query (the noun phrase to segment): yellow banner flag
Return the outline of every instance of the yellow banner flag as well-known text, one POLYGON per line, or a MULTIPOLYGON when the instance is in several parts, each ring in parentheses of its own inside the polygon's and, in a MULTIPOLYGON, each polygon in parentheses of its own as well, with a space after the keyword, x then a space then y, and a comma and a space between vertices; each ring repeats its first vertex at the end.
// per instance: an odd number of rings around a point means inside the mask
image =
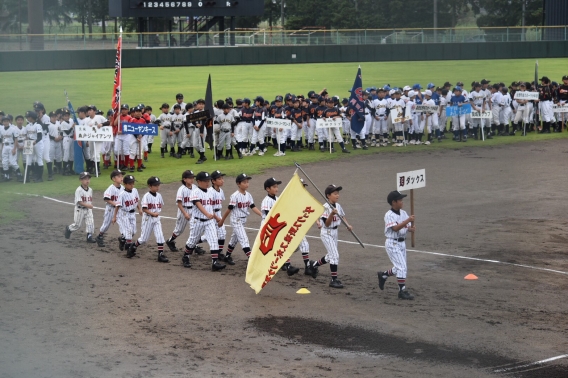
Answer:
POLYGON ((306 190, 297 173, 296 172, 268 214, 255 240, 248 263, 245 280, 257 294, 263 289, 295 251, 310 228, 324 212, 324 207, 306 190))

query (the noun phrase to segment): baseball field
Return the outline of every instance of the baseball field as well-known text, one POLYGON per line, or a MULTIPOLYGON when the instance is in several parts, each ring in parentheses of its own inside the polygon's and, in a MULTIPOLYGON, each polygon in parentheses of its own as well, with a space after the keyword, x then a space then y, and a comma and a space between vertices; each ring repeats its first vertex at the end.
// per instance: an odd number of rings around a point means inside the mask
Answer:
MULTIPOLYGON (((4 262, 0 267, 1 302, 0 315, 0 377, 326 377, 349 376, 374 377, 568 377, 568 313, 564 301, 568 283, 568 264, 565 260, 568 225, 564 195, 565 180, 566 134, 534 135, 496 138, 490 141, 444 142, 431 145, 400 148, 375 148, 346 155, 304 151, 281 159, 269 156, 218 162, 210 160, 200 167, 191 159, 160 159, 154 151, 136 186, 143 195, 147 176, 157 174, 167 183, 160 189, 166 203, 162 223, 166 237, 172 232, 176 217, 175 196, 179 177, 184 169, 228 172, 224 187, 226 196, 235 190, 234 176, 242 171, 253 175, 250 191, 258 204, 264 196, 262 181, 271 176, 287 182, 294 172, 293 161, 299 161, 320 189, 331 183, 343 186, 339 201, 366 248, 361 248, 343 226, 339 232, 339 276, 346 288, 340 290, 329 288, 329 269, 324 265, 317 280, 301 274, 290 277, 281 271, 258 296, 245 283, 246 258, 239 246, 234 253, 236 264, 213 274, 208 255, 194 258, 191 270, 181 267, 181 253, 168 253, 170 264, 157 264, 154 240, 138 249, 138 258, 128 259, 118 249, 118 228, 114 225, 106 236, 107 246, 101 248, 86 244, 84 229, 64 240, 63 228, 73 220, 73 192, 79 184, 76 175, 38 184, 1 184, 0 232, 4 262), (377 271, 392 268, 384 249, 384 214, 389 208, 385 196, 396 187, 396 173, 425 168, 427 187, 415 190, 416 247, 408 246, 408 289, 416 296, 412 302, 397 299, 397 282, 390 277, 383 292, 377 286, 377 271), (295 294, 299 288, 307 288, 311 294, 295 294), (468 273, 479 277, 475 280, 463 280, 468 273)), ((123 71, 125 102, 151 104, 156 110, 163 101, 174 102, 175 93, 183 92, 187 100, 203 96, 208 73, 213 77, 213 98, 262 95, 268 98, 287 91, 303 92, 324 87, 343 98, 352 84, 356 65, 335 65, 183 68, 167 70, 135 69, 123 71)), ((507 82, 532 79, 535 61, 496 61, 363 64, 363 86, 422 84, 490 79, 507 82)), ((48 109, 64 106, 64 87, 76 107, 86 103, 109 104, 113 70, 3 74, 1 82, 20 89, 1 105, 9 112, 24 112, 33 101, 42 100, 48 109)), ((562 60, 540 60, 540 72, 554 80, 565 74, 562 60)), ((103 208, 102 190, 111 183, 106 170, 101 178, 92 178, 95 206, 103 208)), ((309 233, 310 259, 319 259, 326 254, 315 226, 309 233)), ((247 222, 249 240, 257 235, 260 220, 252 214, 247 222)), ((95 225, 100 226, 103 210, 94 209, 95 225)), ((294 254, 292 264, 302 266, 301 256, 294 254)), ((187 239, 187 231, 178 240, 178 247, 187 239)), ((311 184, 308 189, 320 199, 311 184)))

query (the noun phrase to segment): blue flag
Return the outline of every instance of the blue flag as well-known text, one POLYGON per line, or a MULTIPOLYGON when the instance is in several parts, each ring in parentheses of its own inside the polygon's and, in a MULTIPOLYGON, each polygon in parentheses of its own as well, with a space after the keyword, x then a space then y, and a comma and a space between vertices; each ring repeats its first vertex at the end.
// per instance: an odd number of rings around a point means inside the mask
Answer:
POLYGON ((349 101, 349 113, 351 116, 351 128, 354 132, 359 133, 361 132, 364 126, 365 122, 365 109, 364 102, 362 96, 362 85, 361 68, 359 67, 354 83, 351 93, 349 101))

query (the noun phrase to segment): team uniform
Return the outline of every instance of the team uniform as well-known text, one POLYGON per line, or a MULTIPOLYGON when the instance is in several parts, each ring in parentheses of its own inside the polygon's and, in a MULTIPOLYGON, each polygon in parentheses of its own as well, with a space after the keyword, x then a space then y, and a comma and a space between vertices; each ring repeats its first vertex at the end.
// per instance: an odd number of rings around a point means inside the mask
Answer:
MULTIPOLYGON (((184 208, 185 212, 189 215, 191 220, 191 215, 193 212, 194 205, 191 199, 192 191, 198 188, 193 184, 190 188, 183 183, 178 190, 176 196, 176 203, 180 204, 184 208)), ((166 242, 171 251, 177 251, 177 248, 175 246, 175 239, 181 235, 184 231, 188 224, 190 220, 185 218, 185 216, 181 209, 178 207, 175 227, 172 235, 166 242)))
POLYGON ((175 146, 177 143, 178 149, 177 155, 176 157, 180 158, 182 153, 182 145, 184 144, 185 136, 185 130, 183 126, 183 123, 186 118, 183 114, 179 113, 175 113, 171 115, 171 127, 170 131, 174 134, 169 138, 170 150, 170 156, 175 156, 175 146))
POLYGON ((375 146, 388 146, 388 127, 387 120, 388 116, 387 111, 387 101, 385 97, 381 98, 373 99, 375 111, 375 118, 374 122, 373 133, 375 137, 375 146))
POLYGON ((395 146, 399 147, 405 145, 404 131, 404 127, 402 122, 396 122, 392 119, 393 111, 395 108, 400 116, 405 114, 406 103, 401 99, 390 98, 388 104, 390 112, 389 115, 389 119, 391 120, 394 131, 394 134, 396 138, 396 142, 395 146))
POLYGON ((84 222, 86 226, 87 239, 90 243, 92 239, 92 234, 94 231, 94 222, 92 209, 83 206, 80 203, 92 205, 93 192, 91 187, 85 188, 79 186, 75 193, 75 198, 74 202, 75 206, 74 219, 74 223, 68 226, 66 230, 66 238, 70 238, 67 235, 67 230, 69 233, 79 230, 82 226, 84 222))
POLYGON ((61 130, 61 126, 59 121, 56 121, 56 123, 49 123, 48 130, 50 142, 50 149, 49 153, 51 162, 56 164, 55 165, 61 174, 62 172, 63 144, 63 133, 61 130))
POLYGON ((223 112, 216 117, 216 120, 219 125, 219 135, 216 146, 217 156, 218 160, 222 155, 223 148, 225 148, 225 158, 228 160, 231 152, 232 133, 233 135, 235 132, 235 126, 238 121, 233 112, 229 112, 226 114, 223 112))
MULTIPOLYGON (((454 140, 461 141, 460 135, 464 136, 463 137, 463 141, 467 141, 466 119, 465 114, 460 114, 462 115, 452 116, 452 127, 454 134, 454 140)), ((464 95, 460 94, 461 95, 452 95, 450 99, 450 106, 459 106, 464 104, 468 102, 464 95)))
POLYGON ((28 168, 28 174, 35 174, 36 181, 42 181, 43 171, 43 132, 42 128, 39 124, 34 122, 35 123, 28 123, 25 130, 27 136, 27 140, 31 140, 35 142, 34 143, 33 153, 27 156, 26 161, 26 165, 31 167, 28 168))
POLYGON ((237 244, 239 242, 248 258, 251 252, 248 237, 245 230, 245 226, 247 218, 250 213, 249 210, 255 207, 255 206, 252 196, 249 192, 242 193, 239 191, 235 191, 230 197, 228 210, 231 210, 230 219, 232 228, 233 228, 232 234, 228 245, 227 256, 230 256, 237 244))
POLYGON ((2 163, 4 179, 6 181, 10 180, 10 169, 12 169, 19 179, 22 178, 18 164, 18 151, 16 145, 20 136, 20 130, 15 126, 10 124, 8 127, 0 126, 0 138, 2 141, 2 163))
POLYGON ((249 150, 249 155, 253 155, 255 150, 255 146, 258 142, 259 146, 259 155, 262 156, 266 151, 265 141, 266 129, 267 128, 264 124, 267 117, 267 112, 265 108, 261 105, 254 108, 253 119, 253 125, 252 137, 249 150))
MULTIPOLYGON (((97 239, 99 246, 103 246, 103 235, 107 232, 111 225, 114 214, 115 206, 107 202, 105 207, 105 211, 103 217, 103 221, 97 239)), ((103 195, 103 199, 106 201, 118 202, 119 196, 124 190, 124 186, 122 185, 117 186, 113 183, 106 189, 103 195)))
POLYGON ((72 171, 72 167, 74 160, 74 152, 73 145, 74 141, 73 137, 74 133, 74 121, 70 119, 66 120, 60 120, 60 126, 62 134, 63 134, 62 147, 63 175, 70 175, 72 171))
POLYGON ((136 218, 136 210, 140 202, 140 198, 137 189, 134 188, 131 190, 124 189, 119 195, 116 207, 118 208, 117 224, 119 225, 119 229, 122 235, 119 239, 121 250, 124 248, 129 249, 132 243, 132 240, 137 231, 136 218))
MULTIPOLYGON (((473 107, 474 105, 479 111, 483 111, 485 98, 485 93, 481 89, 478 91, 474 90, 469 93, 469 100, 472 106, 472 110, 476 110, 473 107)), ((474 137, 477 141, 479 132, 478 132, 480 127, 483 127, 483 119, 479 118, 471 118, 471 122, 474 134, 474 137)))

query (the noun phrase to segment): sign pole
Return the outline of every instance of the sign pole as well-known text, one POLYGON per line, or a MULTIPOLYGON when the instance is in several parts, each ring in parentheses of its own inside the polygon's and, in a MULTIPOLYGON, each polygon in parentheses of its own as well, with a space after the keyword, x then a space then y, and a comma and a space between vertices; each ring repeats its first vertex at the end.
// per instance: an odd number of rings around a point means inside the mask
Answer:
POLYGON ((24 179, 23 184, 26 184, 27 175, 28 167, 27 156, 26 159, 26 163, 24 175, 24 179))
MULTIPOLYGON (((411 211, 411 215, 414 215, 414 189, 410 189, 410 201, 411 211)), ((412 232, 411 239, 411 245, 414 249, 415 245, 415 232, 412 232)), ((415 222, 412 222, 412 225, 410 226, 414 227, 415 226, 415 222)))
POLYGON ((98 156, 99 160, 100 162, 100 156, 97 155, 97 142, 91 142, 93 143, 94 155, 94 161, 96 177, 98 178, 98 167, 97 162, 96 160, 98 156))
POLYGON ((332 135, 331 128, 328 128, 328 132, 329 146, 329 151, 331 155, 332 152, 332 135))
POLYGON ((216 134, 213 130, 213 139, 214 155, 214 160, 217 161, 217 145, 216 138, 216 134))

